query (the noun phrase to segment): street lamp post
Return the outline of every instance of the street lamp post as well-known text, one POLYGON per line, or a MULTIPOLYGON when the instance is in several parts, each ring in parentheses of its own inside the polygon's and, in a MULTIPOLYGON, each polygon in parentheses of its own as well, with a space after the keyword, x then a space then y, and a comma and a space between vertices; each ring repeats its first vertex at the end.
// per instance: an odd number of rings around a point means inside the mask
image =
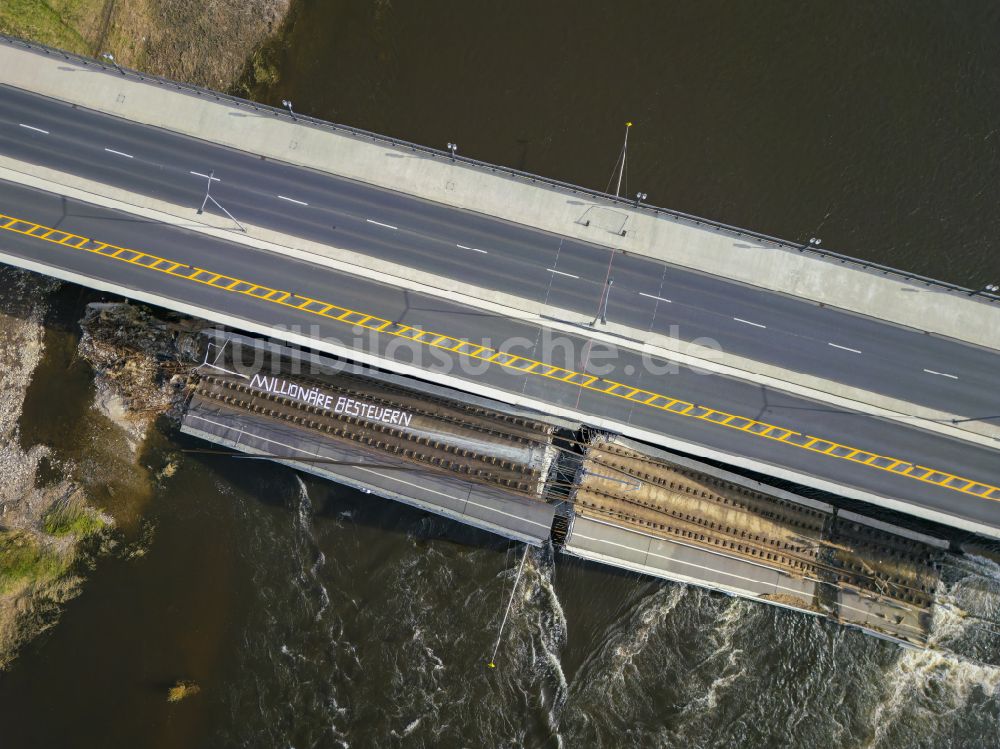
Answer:
POLYGON ((448 142, 447 147, 451 154, 452 160, 455 161, 456 159, 457 143, 448 142))
POLYGON ((620 194, 621 185, 627 157, 627 146, 629 129, 631 128, 633 123, 629 121, 625 125, 625 134, 623 146, 620 159, 620 166, 615 196, 618 197, 620 194))
POLYGON ((993 295, 1000 293, 1000 285, 996 284, 990 283, 978 290, 971 292, 968 296, 974 296, 982 293, 987 292, 993 295))
POLYGON ((607 316, 608 304, 611 290, 614 280, 613 276, 609 276, 606 286, 603 302, 600 314, 600 321, 602 325, 607 325, 607 316))
POLYGON ((638 208, 641 202, 646 200, 648 196, 645 192, 637 192, 635 199, 635 207, 638 208))
POLYGON ((220 181, 214 175, 214 170, 211 170, 208 176, 205 196, 197 214, 202 214, 209 200, 237 225, 242 232, 246 233, 246 228, 226 209, 210 194, 211 185, 213 181, 220 181))
POLYGON ((800 247, 800 251, 811 248, 818 249, 822 241, 820 238, 813 237, 808 240, 808 242, 800 247))
POLYGON ((297 120, 297 119, 293 110, 292 103, 291 101, 286 99, 282 99, 282 106, 288 110, 290 115, 293 120, 297 120))
POLYGON ((103 53, 102 57, 110 62, 117 69, 120 74, 124 76, 125 72, 122 68, 117 62, 114 57, 112 53, 103 53))

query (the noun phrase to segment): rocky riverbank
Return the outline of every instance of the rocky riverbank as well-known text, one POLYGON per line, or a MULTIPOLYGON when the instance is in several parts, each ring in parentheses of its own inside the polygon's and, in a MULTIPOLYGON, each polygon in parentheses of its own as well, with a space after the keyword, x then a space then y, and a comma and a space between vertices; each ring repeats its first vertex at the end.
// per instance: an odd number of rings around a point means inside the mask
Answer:
POLYGON ((96 390, 95 407, 126 432, 132 452, 136 454, 151 425, 160 416, 177 417, 184 394, 186 379, 183 375, 195 360, 197 347, 196 334, 207 323, 174 316, 157 317, 148 307, 127 303, 89 304, 80 323, 82 331, 78 354, 94 368, 96 390))
MULTIPOLYGON (((200 323, 172 317, 156 318, 147 308, 126 303, 88 305, 80 322, 81 337, 72 360, 94 374, 93 407, 98 425, 78 425, 79 415, 56 414, 65 421, 55 427, 80 434, 87 444, 77 460, 48 445, 23 439, 22 419, 34 378, 44 369, 47 309, 59 284, 41 276, 0 267, 0 669, 8 665, 23 644, 57 621, 61 605, 81 591, 82 571, 93 558, 120 545, 123 534, 114 530, 120 516, 132 525, 148 481, 141 459, 143 441, 158 418, 174 416, 185 395, 183 371, 190 367, 200 323), (108 491, 119 498, 109 507, 88 493, 102 495, 108 491), (100 463, 106 464, 103 471, 93 470, 100 463), (113 445, 105 454, 101 445, 113 445)), ((159 471, 158 479, 170 477, 177 466, 169 464, 159 471)), ((136 552, 125 544, 126 557, 136 552)))
POLYGON ((66 477, 68 470, 49 471, 59 477, 44 483, 39 478, 39 465, 51 459, 51 451, 42 444, 25 449, 21 443, 20 420, 28 388, 43 354, 44 318, 48 297, 58 284, 42 277, 5 268, 0 271, 0 670, 10 661, 23 643, 54 622, 60 604, 78 593, 81 579, 74 569, 87 539, 99 538, 112 523, 111 518, 92 507, 78 485, 66 477))
MULTIPOLYGON (((193 328, 178 319, 157 320, 144 308, 128 304, 88 306, 83 320, 79 350, 68 357, 93 368, 95 381, 94 407, 105 417, 99 425, 56 424, 52 421, 71 418, 57 413, 26 448, 22 443, 22 414, 31 383, 45 353, 45 314, 57 282, 0 266, 0 671, 6 666, 25 642, 56 622, 61 604, 80 592, 82 564, 97 551, 115 546, 115 523, 133 528, 141 517, 140 495, 149 493, 153 478, 139 464, 141 447, 151 425, 183 396, 183 379, 175 376, 193 344, 193 328), (74 459, 51 447, 52 436, 69 427, 81 430, 79 453, 74 459)), ((114 0, 63 0, 55 4, 36 0, 0 1, 0 32, 95 57, 110 51, 121 64, 143 71, 221 90, 245 90, 248 81, 273 81, 273 67, 267 61, 280 44, 280 30, 289 12, 290 0, 143 0, 125 3, 114 0)), ((174 465, 163 466, 155 478, 171 476, 174 465)))

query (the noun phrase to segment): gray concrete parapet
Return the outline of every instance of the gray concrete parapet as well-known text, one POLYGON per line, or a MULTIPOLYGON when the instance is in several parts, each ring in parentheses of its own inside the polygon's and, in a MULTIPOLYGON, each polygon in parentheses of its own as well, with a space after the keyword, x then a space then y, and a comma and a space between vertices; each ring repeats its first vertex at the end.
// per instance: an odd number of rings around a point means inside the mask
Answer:
POLYGON ((201 89, 130 72, 126 75, 91 60, 0 36, 0 82, 116 116, 159 127, 267 157, 418 196, 425 199, 674 264, 974 344, 1000 349, 1000 298, 976 295, 955 286, 666 209, 634 205, 590 190, 467 159, 456 159, 439 151, 301 116, 294 121, 281 111, 201 89))

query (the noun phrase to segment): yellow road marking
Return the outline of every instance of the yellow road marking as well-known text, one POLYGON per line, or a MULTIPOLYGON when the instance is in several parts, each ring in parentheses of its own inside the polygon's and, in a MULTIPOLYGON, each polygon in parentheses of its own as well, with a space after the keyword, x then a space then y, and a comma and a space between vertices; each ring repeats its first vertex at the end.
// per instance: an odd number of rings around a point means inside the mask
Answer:
POLYGON ((543 377, 676 415, 699 420, 837 459, 891 473, 971 496, 1000 501, 1000 487, 844 445, 757 420, 692 403, 581 372, 574 371, 407 325, 311 298, 245 281, 140 251, 115 246, 28 221, 0 214, 0 229, 21 234, 62 247, 70 247, 154 271, 305 312, 349 325, 387 334, 508 368, 519 373, 543 377))

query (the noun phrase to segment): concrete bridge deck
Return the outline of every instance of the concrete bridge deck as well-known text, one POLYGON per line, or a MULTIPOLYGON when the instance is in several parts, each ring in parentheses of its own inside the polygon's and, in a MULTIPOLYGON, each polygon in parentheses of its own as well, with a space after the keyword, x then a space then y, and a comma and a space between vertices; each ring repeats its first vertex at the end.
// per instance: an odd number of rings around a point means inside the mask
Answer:
POLYGON ((425 469, 417 470, 403 460, 382 455, 373 460, 372 450, 359 446, 338 444, 318 433, 251 413, 195 395, 185 412, 182 432, 234 450, 263 457, 303 471, 413 506, 509 538, 537 546, 548 541, 554 513, 553 506, 493 487, 425 469))
POLYGON ((741 380, 683 369, 668 375, 651 374, 638 352, 621 349, 605 377, 588 374, 579 366, 581 354, 595 348, 585 333, 564 336, 567 346, 549 347, 552 332, 541 326, 251 248, 11 184, 4 192, 4 204, 22 215, 30 211, 43 224, 2 217, 2 261, 309 347, 623 433, 653 443, 703 455, 1000 538, 1000 466, 996 451, 907 425, 765 389, 741 380), (485 341, 513 341, 520 342, 516 355, 486 347, 485 341))
MULTIPOLYGON (((562 190, 563 205, 583 212, 560 229, 536 220, 537 205, 552 197, 553 188, 500 175, 501 170, 445 161, 446 181, 432 194, 437 177, 427 173, 424 187, 414 184, 415 173, 442 167, 430 151, 385 147, 341 130, 330 131, 271 117, 269 110, 234 111, 233 100, 216 101, 157 86, 158 101, 148 100, 150 84, 95 65, 66 66, 66 60, 0 44, 6 79, 61 98, 54 100, 8 87, 0 132, 0 166, 14 169, 5 176, 18 182, 45 174, 54 191, 74 187, 133 205, 156 208, 189 222, 202 196, 198 175, 216 168, 227 176, 213 187, 256 237, 271 241, 273 249, 305 250, 318 262, 349 263, 408 283, 412 281, 557 323, 582 324, 593 320, 609 275, 615 279, 604 335, 642 342, 652 353, 871 414, 955 426, 960 432, 1000 440, 1000 402, 986 373, 996 368, 995 354, 956 340, 996 346, 1000 306, 935 284, 901 282, 902 276, 866 273, 853 266, 828 262, 754 235, 653 210, 604 205, 578 190, 562 190), (491 178, 476 195, 478 213, 498 210, 508 221, 459 209, 452 189, 458 168, 491 178), (297 141, 275 151, 287 133, 273 126, 289 126, 303 138, 331 137, 323 152, 305 161, 297 141), (358 181, 353 165, 373 148, 385 162, 358 181), (725 277, 707 275, 704 259, 726 247, 725 277), (639 229, 637 222, 648 219, 675 225, 669 237, 639 229), (781 281, 782 276, 821 284, 827 293, 817 295, 781 281), (238 130, 240 151, 224 147, 238 130), (388 192, 374 185, 390 185, 413 193, 388 192), (69 86, 69 72, 88 74, 69 86), (765 249, 768 262, 751 273, 765 249)), ((232 226, 201 215, 199 221, 232 226)))
POLYGON ((115 116, 294 165, 364 183, 583 241, 662 261, 956 339, 1000 349, 1000 296, 984 311, 981 297, 971 300, 960 289, 862 261, 851 262, 804 249, 798 244, 664 209, 631 206, 630 201, 610 202, 605 195, 464 158, 454 161, 441 152, 299 115, 294 121, 285 113, 266 106, 129 71, 123 76, 114 68, 94 61, 0 35, 0 83, 115 116), (910 294, 918 294, 920 304, 909 304, 910 294))
POLYGON ((826 617, 908 645, 925 646, 946 542, 870 520, 704 464, 599 433, 582 434, 578 425, 549 423, 530 413, 510 414, 504 404, 484 402, 417 383, 312 354, 303 361, 294 350, 219 331, 205 331, 209 341, 201 363, 192 370, 182 422, 184 432, 257 458, 275 461, 534 545, 551 541, 555 549, 591 560, 826 617), (413 416, 393 426, 374 414, 356 418, 336 396, 345 393, 373 405, 390 403, 413 416), (530 473, 532 486, 521 483, 530 473))
POLYGON ((590 196, 385 144, 176 91, 103 69, 0 45, 0 82, 61 98, 62 104, 7 88, 0 109, 0 141, 8 180, 37 185, 39 173, 55 199, 10 182, 0 184, 7 261, 258 332, 266 332, 343 355, 442 381, 702 454, 997 536, 996 415, 1000 413, 990 381, 1000 343, 1000 306, 940 287, 867 273, 791 250, 778 243, 663 213, 612 206, 590 196), (227 222, 192 215, 205 179, 198 176, 216 160, 225 164, 215 194, 258 224, 239 243, 211 238, 205 223, 227 222), (657 325, 680 319, 695 332, 727 335, 725 366, 645 344, 667 338, 657 325), (421 327, 441 332, 441 341, 517 341, 519 357, 498 360, 414 338, 421 327), (616 279, 607 334, 574 325, 592 318, 612 264, 616 279), (644 353, 712 367, 708 377, 686 370, 667 375, 650 373, 644 353), (132 251, 102 251, 95 242, 61 243, 39 237, 50 227, 132 251), (597 378, 595 344, 618 342, 618 360, 597 378), (562 332, 573 351, 554 357, 544 338, 562 332), (340 319, 321 311, 326 304, 360 312, 340 319), (341 257, 368 260, 346 274, 341 257), (455 371, 472 358, 483 371, 455 371), (742 284, 706 273, 725 271, 742 284), (851 314, 821 306, 832 303, 852 310, 851 314), (425 360, 433 350, 438 371, 425 360), (194 278, 194 267, 212 271, 194 278))
POLYGON ((689 353, 724 360, 705 348, 705 341, 717 341, 725 361, 785 381, 794 381, 845 396, 871 392, 870 404, 896 401, 965 420, 966 428, 992 426, 978 417, 1000 414, 1000 398, 989 374, 1000 362, 996 352, 853 314, 638 255, 609 253, 606 247, 434 203, 327 174, 261 159, 254 155, 112 117, 7 87, 0 116, 0 143, 7 161, 45 168, 57 184, 82 180, 148 199, 182 217, 202 202, 208 171, 217 176, 212 192, 241 223, 266 232, 283 245, 306 239, 319 262, 351 253, 360 267, 378 268, 404 280, 415 275, 431 284, 487 296, 519 310, 580 323, 593 322, 609 276, 614 278, 606 314, 613 327, 601 330, 658 343, 665 350, 683 343, 689 353))

